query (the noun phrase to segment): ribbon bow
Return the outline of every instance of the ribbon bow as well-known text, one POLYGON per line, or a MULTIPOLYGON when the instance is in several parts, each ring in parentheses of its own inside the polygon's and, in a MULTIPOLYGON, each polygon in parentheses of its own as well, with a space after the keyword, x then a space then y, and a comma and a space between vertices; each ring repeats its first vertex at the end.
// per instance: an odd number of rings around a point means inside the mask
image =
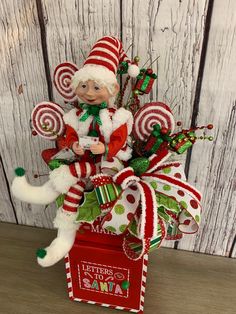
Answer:
POLYGON ((142 181, 142 176, 139 177, 135 175, 134 171, 131 167, 127 167, 118 173, 113 179, 114 182, 122 187, 122 190, 126 192, 128 198, 128 195, 132 195, 132 191, 137 191, 136 202, 132 198, 131 202, 136 203, 140 198, 141 204, 141 211, 139 229, 139 233, 138 237, 141 239, 149 239, 157 235, 157 214, 156 207, 157 209, 156 197, 153 189, 151 185, 143 180, 142 181))
POLYGON ((129 224, 133 217, 137 214, 139 215, 138 237, 142 242, 142 250, 136 254, 129 245, 129 237, 124 237, 123 246, 124 251, 127 257, 133 260, 138 260, 149 251, 151 239, 157 236, 158 221, 157 210, 156 211, 157 206, 155 193, 150 184, 142 180, 142 176, 138 177, 134 172, 133 168, 127 167, 114 176, 113 179, 114 183, 120 185, 123 191, 122 196, 123 199, 127 199, 128 204, 120 203, 119 198, 108 215, 105 216, 102 225, 108 230, 107 222, 109 225, 109 219, 113 212, 123 217, 123 222, 127 222, 119 226, 119 229, 115 231, 113 226, 111 231, 118 233, 116 234, 123 233, 127 229, 129 224), (136 213, 139 209, 139 204, 141 204, 141 213, 136 213), (124 214, 126 210, 128 214, 124 214))
POLYGON ((104 101, 101 105, 97 106, 98 105, 94 105, 84 104, 86 103, 81 104, 82 109, 85 109, 86 111, 83 115, 79 120, 82 121, 86 121, 90 115, 94 116, 94 120, 99 124, 97 125, 102 125, 102 122, 100 118, 99 113, 101 109, 107 108, 107 105, 104 101))
MULTIPOLYGON (((201 194, 194 188, 185 181, 184 173, 181 169, 181 165, 178 162, 164 163, 171 154, 167 150, 163 150, 160 154, 149 157, 149 166, 143 174, 136 175, 131 167, 126 168, 119 172, 112 180, 121 186, 122 192, 109 213, 103 218, 102 227, 119 235, 127 230, 133 235, 139 239, 139 242, 132 244, 135 251, 130 246, 128 237, 125 236, 123 246, 125 254, 131 259, 136 260, 140 258, 151 249, 159 246, 167 234, 173 231, 175 239, 179 237, 183 233, 196 233, 200 220, 201 203, 200 205, 201 194), (141 251, 140 250, 140 239, 142 240, 141 251), (165 224, 169 227, 167 232, 165 224), (135 220, 136 227, 132 224, 135 220)), ((130 242, 134 241, 134 236, 130 242)))

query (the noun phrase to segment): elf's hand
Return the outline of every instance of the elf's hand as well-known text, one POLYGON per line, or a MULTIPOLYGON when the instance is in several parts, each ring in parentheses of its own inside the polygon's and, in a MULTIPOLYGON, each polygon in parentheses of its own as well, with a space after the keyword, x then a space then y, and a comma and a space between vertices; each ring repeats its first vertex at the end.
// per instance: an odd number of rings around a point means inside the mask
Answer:
POLYGON ((102 142, 98 142, 98 144, 94 144, 90 146, 90 151, 94 154, 103 154, 105 151, 105 146, 102 142))
POLYGON ((79 147, 79 142, 74 142, 76 143, 73 143, 72 147, 71 147, 75 154, 79 155, 80 156, 84 155, 84 151, 80 145, 79 147))

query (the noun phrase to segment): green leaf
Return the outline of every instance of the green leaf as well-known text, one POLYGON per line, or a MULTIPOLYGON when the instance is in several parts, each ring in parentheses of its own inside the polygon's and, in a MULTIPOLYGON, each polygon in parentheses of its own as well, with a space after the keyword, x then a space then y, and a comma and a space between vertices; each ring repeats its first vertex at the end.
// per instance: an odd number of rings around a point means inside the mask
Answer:
POLYGON ((135 219, 133 219, 130 224, 128 228, 130 230, 131 234, 134 234, 132 235, 137 236, 137 224, 135 219))
POLYGON ((101 212, 97 198, 95 191, 94 189, 92 192, 85 192, 84 199, 84 201, 82 205, 78 207, 78 215, 76 219, 77 222, 82 222, 80 221, 87 222, 93 222, 101 213, 101 212))
POLYGON ((66 195, 62 194, 58 196, 56 200, 56 204, 57 208, 61 207, 63 204, 65 196, 66 195))
POLYGON ((158 206, 162 205, 166 208, 175 212, 175 213, 179 213, 181 209, 180 208, 177 201, 168 196, 164 195, 160 193, 156 192, 156 198, 158 206))
POLYGON ((168 215, 165 211, 165 207, 163 206, 159 206, 157 212, 158 210, 158 214, 164 221, 169 222, 172 220, 171 216, 168 215))

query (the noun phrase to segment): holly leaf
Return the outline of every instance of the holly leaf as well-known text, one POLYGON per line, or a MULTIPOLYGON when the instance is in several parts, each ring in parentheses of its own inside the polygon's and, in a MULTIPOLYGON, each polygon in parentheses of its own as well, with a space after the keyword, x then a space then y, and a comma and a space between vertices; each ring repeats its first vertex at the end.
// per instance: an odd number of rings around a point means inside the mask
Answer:
POLYGON ((58 196, 56 200, 56 204, 57 208, 61 207, 63 204, 65 196, 66 195, 62 194, 58 196))
POLYGON ((137 236, 138 233, 137 228, 137 224, 135 219, 133 219, 130 224, 128 228, 131 234, 134 234, 132 235, 137 236))
POLYGON ((170 197, 157 192, 156 193, 156 198, 158 206, 164 206, 165 208, 173 211, 173 210, 177 213, 179 213, 181 209, 180 208, 177 201, 170 197))
POLYGON ((78 211, 78 215, 76 219, 77 222, 86 222, 90 223, 94 221, 99 215, 100 217, 101 212, 97 198, 95 191, 94 189, 92 192, 85 192, 84 197, 84 202, 79 206, 78 211))

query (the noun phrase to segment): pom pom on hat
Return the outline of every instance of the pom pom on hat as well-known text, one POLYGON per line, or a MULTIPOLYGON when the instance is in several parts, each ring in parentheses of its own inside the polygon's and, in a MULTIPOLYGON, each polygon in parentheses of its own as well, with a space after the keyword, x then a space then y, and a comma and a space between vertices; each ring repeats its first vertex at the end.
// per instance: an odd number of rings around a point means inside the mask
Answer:
POLYGON ((128 73, 130 77, 134 78, 138 76, 140 72, 140 71, 139 67, 135 64, 130 64, 128 68, 128 73))

